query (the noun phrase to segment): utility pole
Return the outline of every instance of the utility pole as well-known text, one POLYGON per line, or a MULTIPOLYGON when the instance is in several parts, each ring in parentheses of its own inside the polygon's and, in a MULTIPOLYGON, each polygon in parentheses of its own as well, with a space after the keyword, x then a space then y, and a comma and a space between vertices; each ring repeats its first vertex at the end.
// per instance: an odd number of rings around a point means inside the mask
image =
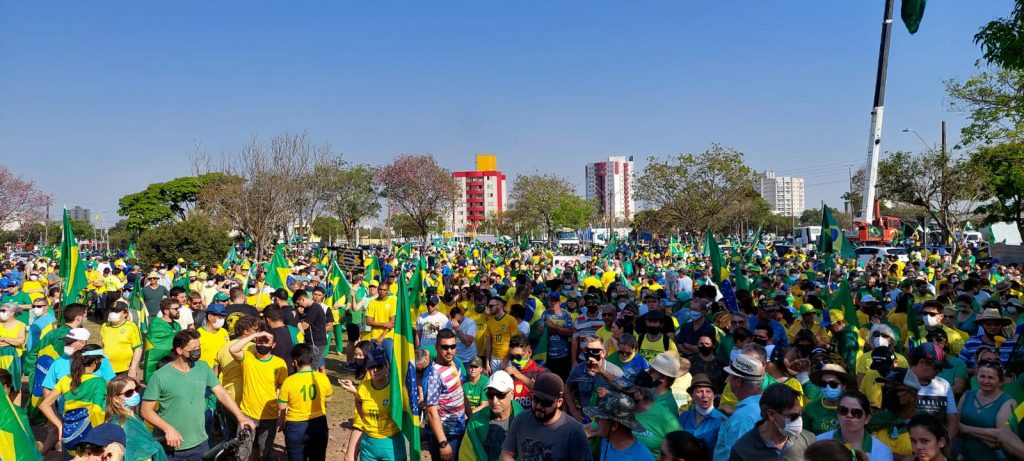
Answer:
POLYGON ((50 220, 50 207, 52 202, 52 198, 46 197, 46 215, 44 223, 44 236, 43 245, 46 246, 48 245, 48 232, 50 220))
MULTIPOLYGON (((942 210, 949 210, 948 202, 947 179, 948 164, 946 126, 946 120, 941 120, 941 158, 940 195, 942 203, 942 210)), ((951 236, 946 233, 949 231, 955 231, 955 229, 948 229, 949 217, 944 217, 946 222, 947 228, 943 230, 942 237, 943 241, 939 244, 944 246, 951 236)))

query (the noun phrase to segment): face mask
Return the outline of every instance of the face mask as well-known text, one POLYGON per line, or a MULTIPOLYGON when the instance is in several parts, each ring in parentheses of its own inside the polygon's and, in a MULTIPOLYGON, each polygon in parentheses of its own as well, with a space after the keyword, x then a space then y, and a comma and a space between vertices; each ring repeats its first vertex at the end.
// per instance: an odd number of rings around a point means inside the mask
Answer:
POLYGON ((811 344, 799 344, 798 343, 797 348, 800 353, 801 357, 808 357, 813 349, 814 346, 811 344))
POLYGON ((73 355, 76 351, 77 350, 70 346, 66 346, 63 348, 63 352, 65 356, 69 356, 73 355))
POLYGON ((758 338, 753 338, 753 342, 762 346, 764 346, 763 347, 768 345, 768 341, 764 339, 758 338))
POLYGON ((778 428, 782 433, 788 437, 794 437, 800 434, 803 430, 803 424, 802 417, 798 417, 794 420, 789 420, 787 417, 785 425, 778 428))
POLYGON ((206 287, 213 287, 215 283, 214 281, 210 281, 208 280, 205 284, 206 287))
POLYGON ((873 348, 886 347, 890 346, 889 339, 885 337, 873 337, 871 342, 873 348))
POLYGON ((37 281, 39 276, 33 275, 29 277, 31 281, 37 281))
POLYGON ((269 354, 272 350, 272 346, 268 345, 257 345, 256 344, 255 349, 258 355, 265 355, 269 354))
POLYGON ((588 305, 587 308, 587 312, 591 314, 595 313, 598 309, 599 306, 595 305, 588 305))
POLYGON ((157 272, 161 275, 165 275, 166 274, 166 270, 165 269, 161 269, 157 272))
POLYGON ((38 307, 32 308, 32 310, 33 316, 40 317, 44 314, 44 308, 38 307))
POLYGON ((809 372, 804 371, 804 372, 797 373, 796 378, 799 383, 803 384, 809 381, 809 372))
POLYGON ((840 387, 833 388, 828 386, 822 386, 821 389, 822 396, 826 399, 831 401, 835 401, 841 396, 843 391, 840 387))
POLYGON ((625 302, 619 302, 618 305, 618 307, 620 311, 622 310, 626 307, 627 303, 625 302))
POLYGON ((700 407, 695 405, 695 409, 698 413, 699 414, 703 416, 707 416, 714 410, 713 406, 709 407, 706 409, 704 409, 700 407))
POLYGON ((648 371, 645 370, 641 372, 636 376, 635 383, 637 386, 645 388, 655 388, 656 384, 648 371))
POLYGON ((0 321, 6 321, 10 318, 10 314, 6 312, 0 312, 0 321))
POLYGON ((698 349, 699 353, 704 356, 708 356, 712 354, 714 349, 713 347, 709 346, 700 346, 699 344, 698 349))
POLYGON ((215 328, 219 329, 222 328, 225 322, 225 320, 223 319, 218 319, 213 322, 212 322, 215 328))
POLYGON ((108 321, 111 323, 115 323, 120 321, 121 319, 121 314, 118 312, 110 312, 108 315, 108 321))
POLYGON ((354 363, 357 368, 364 368, 365 366, 365 358, 361 359, 356 359, 355 358, 354 363))
POLYGON ((139 405, 141 401, 141 395, 139 392, 135 392, 132 396, 124 400, 124 406, 127 408, 133 408, 139 405))
POLYGON ((190 363, 194 363, 199 360, 199 359, 201 355, 201 350, 199 349, 194 349, 188 354, 187 359, 190 363))
POLYGON ((690 314, 690 321, 694 321, 702 317, 703 316, 701 312, 699 311, 691 311, 690 314))
POLYGON ((122 294, 122 298, 128 300, 126 299, 130 299, 131 295, 131 292, 125 292, 122 294))
POLYGON ((730 362, 736 358, 743 351, 740 349, 734 348, 730 353, 730 362))
POLYGON ((926 327, 936 327, 941 323, 939 319, 938 315, 926 315, 922 316, 926 327))
POLYGON ((882 407, 887 410, 893 413, 899 413, 903 409, 903 405, 900 401, 899 393, 891 390, 887 391, 883 389, 882 403, 882 407))
POLYGON ((527 359, 523 358, 519 359, 511 358, 513 359, 509 362, 511 363, 518 369, 516 370, 521 370, 525 367, 526 367, 528 363, 527 359))

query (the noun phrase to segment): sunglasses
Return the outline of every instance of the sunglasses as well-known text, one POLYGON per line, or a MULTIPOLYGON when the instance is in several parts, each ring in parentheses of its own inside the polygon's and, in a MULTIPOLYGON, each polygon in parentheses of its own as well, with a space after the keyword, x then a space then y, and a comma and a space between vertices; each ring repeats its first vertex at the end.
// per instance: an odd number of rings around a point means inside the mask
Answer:
POLYGON ((502 400, 506 398, 509 392, 504 392, 504 393, 496 391, 492 391, 488 390, 485 394, 488 400, 498 398, 496 399, 502 400))
POLYGON ((134 389, 125 390, 121 395, 122 395, 127 398, 130 398, 137 393, 137 389, 132 388, 134 389))
POLYGON ((849 416, 858 419, 864 417, 865 413, 864 409, 856 408, 849 408, 841 405, 837 407, 837 413, 841 416, 849 416))
POLYGON ((605 351, 601 348, 585 348, 585 352, 593 355, 597 355, 605 351))
POLYGON ((822 381, 822 387, 837 388, 841 385, 841 383, 837 381, 822 381))
POLYGON ((367 368, 370 371, 378 371, 383 369, 383 365, 375 365, 367 368))
POLYGON ((1001 369, 1002 365, 1000 361, 998 360, 984 359, 986 360, 980 360, 977 362, 978 366, 986 366, 993 367, 1001 369))
POLYGON ((438 350, 447 351, 454 350, 458 347, 457 346, 456 344, 446 345, 441 345, 439 344, 436 346, 438 350))
POLYGON ((617 315, 614 313, 604 313, 603 312, 602 317, 614 317, 617 315))
POLYGON ((77 456, 100 455, 104 453, 105 448, 102 446, 92 444, 87 442, 83 442, 76 445, 73 451, 75 452, 77 456))
POLYGON ((783 417, 790 421, 795 421, 802 416, 802 411, 794 414, 787 414, 789 415, 779 412, 778 414, 783 417))
POLYGON ((554 405, 555 400, 551 400, 540 397, 536 395, 532 397, 532 404, 544 408, 548 408, 554 405))

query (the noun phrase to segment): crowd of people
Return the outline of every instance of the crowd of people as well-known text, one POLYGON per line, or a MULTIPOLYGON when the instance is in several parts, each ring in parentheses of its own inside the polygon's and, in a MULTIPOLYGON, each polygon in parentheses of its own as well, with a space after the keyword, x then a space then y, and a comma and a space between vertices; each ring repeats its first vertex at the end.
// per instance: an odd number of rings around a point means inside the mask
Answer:
POLYGON ((405 460, 409 442, 392 414, 395 360, 399 279, 423 281, 423 297, 408 315, 415 348, 413 406, 422 409, 421 448, 435 460, 828 460, 853 458, 872 460, 1024 460, 1024 344, 1017 343, 1024 326, 1020 267, 974 257, 914 253, 908 262, 891 257, 864 264, 797 248, 781 255, 757 242, 720 263, 692 245, 659 247, 625 243, 607 251, 567 255, 545 247, 473 243, 373 249, 364 260, 365 270, 348 270, 346 296, 335 297, 325 252, 293 252, 285 287, 271 287, 259 263, 245 259, 223 264, 176 263, 145 268, 117 256, 88 259, 88 296, 63 301, 57 262, 42 258, 3 266, 0 321, 0 380, 27 425, 37 422, 38 450, 84 456, 111 450, 130 460, 199 459, 208 451, 241 440, 250 459, 275 459, 274 438, 281 432, 288 460, 405 460), (330 414, 326 405, 337 385, 354 404, 353 415, 330 414), (342 453, 328 453, 327 440, 351 419, 351 431, 342 453), (324 374, 327 361, 337 360, 347 380, 324 374), (97 336, 85 327, 97 318, 102 322, 97 336))

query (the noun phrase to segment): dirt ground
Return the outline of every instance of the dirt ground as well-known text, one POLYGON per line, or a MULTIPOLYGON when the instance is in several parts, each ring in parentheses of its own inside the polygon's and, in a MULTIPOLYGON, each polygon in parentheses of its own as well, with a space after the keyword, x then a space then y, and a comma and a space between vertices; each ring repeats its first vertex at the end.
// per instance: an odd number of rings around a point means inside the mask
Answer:
MULTIPOLYGON (((353 412, 353 402, 351 396, 340 389, 339 380, 344 379, 349 379, 358 384, 358 380, 351 371, 343 370, 344 355, 337 355, 332 352, 326 358, 326 372, 334 386, 334 397, 327 403, 329 428, 330 432, 329 436, 327 458, 331 460, 342 460, 349 437, 353 412)), ((275 443, 275 460, 286 460, 283 435, 278 434, 275 443)), ((86 327, 98 343, 100 324, 88 320, 86 327)), ((50 453, 45 459, 49 461, 63 461, 59 453, 50 453)), ((37 434, 37 439, 45 431, 45 427, 34 427, 33 432, 37 434)), ((429 455, 424 451, 422 459, 429 459, 429 455)))

